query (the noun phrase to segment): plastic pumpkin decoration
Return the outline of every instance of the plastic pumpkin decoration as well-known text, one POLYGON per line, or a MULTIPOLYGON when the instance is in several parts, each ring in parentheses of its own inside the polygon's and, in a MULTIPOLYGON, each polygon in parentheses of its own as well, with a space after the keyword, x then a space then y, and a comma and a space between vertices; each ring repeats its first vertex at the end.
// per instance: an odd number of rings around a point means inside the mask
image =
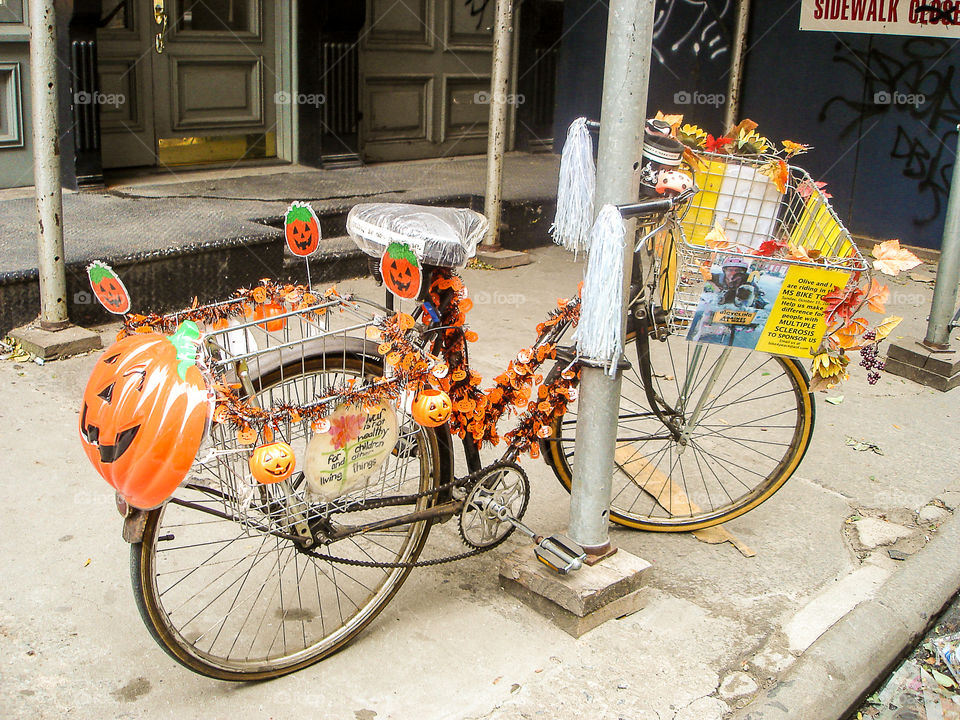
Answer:
POLYGON ((249 467, 255 479, 262 484, 273 484, 289 478, 294 471, 296 462, 294 452, 290 445, 282 441, 278 441, 257 447, 249 458, 249 467))
POLYGON ((97 261, 88 266, 87 271, 92 291, 100 303, 110 312, 116 314, 126 314, 130 309, 130 301, 128 292, 122 282, 113 270, 104 263, 97 261))
POLYGON ((414 420, 419 424, 426 427, 436 427, 442 425, 449 419, 452 409, 452 405, 449 395, 444 391, 432 388, 423 390, 419 393, 413 402, 412 413, 414 420))
POLYGON ((285 237, 288 247, 295 256, 306 257, 315 252, 319 248, 320 232, 317 217, 309 204, 294 201, 288 209, 285 219, 285 237))
POLYGON ((211 413, 210 395, 203 377, 196 365, 199 330, 195 323, 189 321, 181 324, 172 337, 151 333, 128 336, 107 349, 96 363, 84 392, 79 428, 83 449, 96 470, 133 507, 149 510, 163 503, 184 479, 197 453, 211 413))
POLYGON ((286 325, 286 318, 268 319, 275 316, 283 314, 285 311, 284 305, 277 303, 266 303, 255 307, 253 315, 256 320, 262 320, 267 319, 267 322, 260 323, 256 324, 269 332, 275 332, 283 330, 286 325))
POLYGON ((406 244, 394 242, 388 245, 381 259, 380 268, 381 275, 387 288, 397 297, 405 299, 413 299, 419 296, 422 280, 422 275, 417 257, 406 244))

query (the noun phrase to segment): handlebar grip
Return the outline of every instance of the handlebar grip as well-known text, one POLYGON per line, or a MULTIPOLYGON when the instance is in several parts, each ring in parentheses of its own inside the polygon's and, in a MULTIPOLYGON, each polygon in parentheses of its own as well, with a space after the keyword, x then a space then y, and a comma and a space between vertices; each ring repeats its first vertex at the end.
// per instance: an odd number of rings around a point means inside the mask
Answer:
POLYGON ((634 203, 619 205, 617 206, 621 216, 625 219, 651 214, 661 214, 666 213, 672 210, 676 204, 674 198, 653 198, 655 199, 644 200, 634 203))

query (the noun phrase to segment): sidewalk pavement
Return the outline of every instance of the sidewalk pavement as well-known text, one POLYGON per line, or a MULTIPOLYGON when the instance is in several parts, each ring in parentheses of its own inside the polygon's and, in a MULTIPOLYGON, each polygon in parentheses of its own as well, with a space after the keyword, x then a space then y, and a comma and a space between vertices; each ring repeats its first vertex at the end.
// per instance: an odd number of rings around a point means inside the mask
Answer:
MULTIPOLYGON (((70 318, 77 322, 107 322, 108 315, 77 292, 89 290, 84 268, 93 260, 106 260, 127 282, 136 310, 178 307, 189 302, 184 287, 200 287, 201 302, 205 286, 218 295, 266 276, 282 277, 291 271, 284 265, 283 216, 292 200, 310 201, 319 218, 324 241, 312 261, 313 277, 337 279, 355 274, 366 264, 352 243, 345 239, 344 219, 352 205, 362 202, 401 202, 455 205, 483 210, 486 157, 457 157, 324 170, 289 165, 252 168, 245 171, 171 171, 169 177, 116 186, 108 190, 64 194, 64 238, 70 318)), ((38 315, 36 223, 35 201, 29 192, 0 192, 0 334, 38 315)), ((503 198, 505 205, 504 244, 513 248, 547 241, 546 226, 537 220, 553 216, 553 209, 541 213, 541 206, 555 203, 559 157, 552 154, 513 153, 505 156, 503 198)), ((302 273, 302 262, 292 269, 302 273)))
MULTIPOLYGON (((416 570, 378 619, 341 653, 291 676, 260 684, 225 684, 192 674, 170 660, 150 638, 136 611, 128 575, 128 556, 111 492, 86 461, 75 435, 80 395, 95 356, 45 364, 0 362, 0 379, 7 391, 0 408, 0 454, 8 458, 0 485, 11 502, 0 542, 0 574, 4 579, 0 609, 0 704, 9 718, 269 718, 322 717, 332 720, 553 719, 718 720, 724 716, 838 720, 872 677, 881 681, 889 664, 938 609, 937 597, 957 591, 956 560, 960 499, 955 398, 889 375, 870 387, 860 371, 840 390, 819 395, 814 441, 796 475, 770 501, 726 526, 757 553, 748 559, 729 543, 709 545, 688 534, 658 534, 612 529, 616 545, 653 563, 644 580, 644 608, 574 639, 497 587, 499 558, 526 543, 517 533, 495 551, 457 563, 416 570)), ((503 271, 465 270, 475 305, 467 321, 481 335, 470 356, 488 379, 533 338, 533 326, 554 304, 557 296, 574 292, 583 265, 561 249, 533 249, 534 265, 503 271)), ((542 533, 565 529, 569 498, 543 463, 525 460, 534 493, 525 520, 542 533)), ((906 317, 894 338, 922 332, 934 277, 928 265, 892 281, 889 312, 906 317)), ((426 552, 440 554, 462 548, 451 522, 432 531, 426 552)), ((373 293, 371 280, 342 282, 343 289, 373 293)), ((117 326, 100 327, 108 344, 117 326)))

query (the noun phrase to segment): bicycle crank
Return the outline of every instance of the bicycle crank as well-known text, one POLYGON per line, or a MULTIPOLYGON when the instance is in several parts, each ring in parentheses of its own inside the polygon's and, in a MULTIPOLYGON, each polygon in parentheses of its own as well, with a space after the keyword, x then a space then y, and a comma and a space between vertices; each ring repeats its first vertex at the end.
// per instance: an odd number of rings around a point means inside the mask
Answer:
POLYGON ((464 543, 476 549, 489 549, 504 541, 515 528, 510 519, 519 520, 525 512, 530 496, 529 480, 523 470, 514 463, 500 462, 481 470, 471 489, 464 499, 459 522, 459 530, 464 543))
POLYGON ((586 556, 584 550, 569 538, 559 534, 546 537, 538 534, 520 520, 529 498, 529 483, 521 468, 511 463, 498 463, 482 473, 480 479, 465 499, 460 521, 460 531, 465 543, 473 547, 487 549, 501 542, 516 528, 533 540, 536 545, 534 552, 539 561, 555 572, 564 575, 580 569, 586 556), (515 509, 517 505, 521 506, 518 513, 515 509))

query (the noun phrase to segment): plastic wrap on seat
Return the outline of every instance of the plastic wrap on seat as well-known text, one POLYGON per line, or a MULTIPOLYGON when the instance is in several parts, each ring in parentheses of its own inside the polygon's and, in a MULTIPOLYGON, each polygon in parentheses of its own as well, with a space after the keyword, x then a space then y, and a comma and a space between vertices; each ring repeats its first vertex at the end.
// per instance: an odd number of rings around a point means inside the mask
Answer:
POLYGON ((423 263, 444 267, 462 267, 474 256, 477 245, 486 233, 489 224, 484 216, 472 210, 396 203, 367 203, 354 206, 348 216, 346 225, 348 233, 361 250, 378 259, 392 242, 406 243, 423 263))

